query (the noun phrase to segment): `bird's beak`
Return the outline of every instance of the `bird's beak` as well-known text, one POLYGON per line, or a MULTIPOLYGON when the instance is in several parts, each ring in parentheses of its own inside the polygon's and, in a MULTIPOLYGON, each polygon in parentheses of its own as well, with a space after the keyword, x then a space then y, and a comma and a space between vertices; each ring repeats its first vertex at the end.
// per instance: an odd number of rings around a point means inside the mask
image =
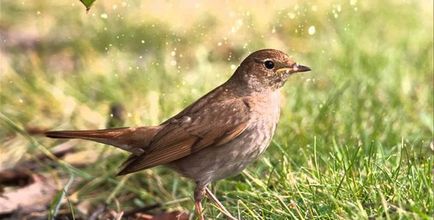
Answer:
POLYGON ((293 64, 292 71, 295 72, 306 72, 311 70, 311 68, 309 68, 309 67, 297 64, 295 64, 294 66, 293 64))
POLYGON ((310 71, 311 69, 309 67, 301 65, 295 63, 289 66, 283 67, 277 70, 277 72, 283 75, 290 75, 294 73, 310 71))

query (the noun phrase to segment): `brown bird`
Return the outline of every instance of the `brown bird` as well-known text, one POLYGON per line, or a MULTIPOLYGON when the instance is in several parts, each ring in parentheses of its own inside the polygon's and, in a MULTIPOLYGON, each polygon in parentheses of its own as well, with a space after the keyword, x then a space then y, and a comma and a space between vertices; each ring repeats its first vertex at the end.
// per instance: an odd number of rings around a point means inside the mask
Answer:
POLYGON ((231 218, 233 218, 208 189, 207 185, 214 181, 238 174, 261 155, 269 145, 279 119, 279 90, 291 74, 307 71, 311 68, 298 64, 282 51, 271 49, 263 49, 250 54, 240 65, 230 79, 207 94, 176 115, 157 126, 151 126, 97 130, 67 131, 51 131, 46 133, 46 137, 57 138, 76 138, 94 141, 114 146, 133 153, 125 162, 118 175, 124 175, 160 165, 164 165, 197 183, 194 193, 195 209, 199 218, 203 220, 201 201, 206 192, 223 212, 231 218))

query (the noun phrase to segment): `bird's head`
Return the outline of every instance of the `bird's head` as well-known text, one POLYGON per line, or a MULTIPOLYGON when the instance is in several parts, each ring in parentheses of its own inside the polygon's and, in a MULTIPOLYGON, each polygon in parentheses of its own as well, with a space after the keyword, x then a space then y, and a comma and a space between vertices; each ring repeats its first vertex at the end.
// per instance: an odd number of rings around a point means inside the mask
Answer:
POLYGON ((309 67, 298 64, 286 54, 281 51, 273 49, 264 49, 252 53, 246 58, 242 62, 234 74, 233 78, 251 88, 257 91, 268 90, 268 89, 275 90, 283 86, 289 76, 295 73, 310 71, 309 67))

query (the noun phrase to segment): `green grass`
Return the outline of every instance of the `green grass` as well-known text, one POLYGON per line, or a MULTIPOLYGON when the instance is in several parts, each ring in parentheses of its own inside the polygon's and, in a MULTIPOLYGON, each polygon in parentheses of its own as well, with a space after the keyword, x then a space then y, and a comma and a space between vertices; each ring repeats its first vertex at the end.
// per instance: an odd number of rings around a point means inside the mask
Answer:
MULTIPOLYGON (((134 126, 161 122, 227 79, 241 59, 250 52, 265 47, 281 49, 293 55, 298 62, 312 67, 312 72, 290 78, 283 90, 284 97, 280 124, 273 141, 266 154, 240 175, 213 184, 212 188, 231 213, 246 219, 432 219, 434 209, 432 172, 434 159, 430 144, 433 140, 433 19, 432 2, 426 1, 382 1, 356 2, 354 6, 345 0, 327 4, 316 1, 294 4, 279 2, 275 6, 268 4, 246 6, 240 3, 222 4, 222 8, 234 8, 234 16, 216 13, 212 6, 203 5, 186 20, 182 10, 160 15, 144 1, 133 1, 124 6, 121 2, 97 1, 87 15, 80 3, 30 2, 2 1, 0 33, 2 37, 0 76, 1 89, 0 148, 2 167, 10 166, 22 157, 31 158, 40 153, 48 154, 47 149, 62 142, 39 137, 31 137, 20 131, 28 126, 58 129, 85 129, 104 128, 110 103, 121 102, 128 113, 125 126, 134 126), (231 27, 237 26, 238 18, 241 22, 235 34, 230 33, 231 27), (313 25, 317 32, 309 36, 307 29, 313 25)), ((192 196, 193 184, 164 168, 156 168, 125 177, 114 177, 126 154, 102 145, 83 141, 76 145, 78 149, 91 151, 100 158, 91 167, 75 168, 60 160, 42 166, 56 178, 75 173, 78 186, 70 197, 74 197, 65 209, 73 208, 76 217, 81 215, 76 207, 83 200, 95 205, 105 203, 116 211, 162 203, 168 209, 193 210, 192 196)), ((205 207, 207 216, 218 219, 224 218, 210 202, 205 207)))

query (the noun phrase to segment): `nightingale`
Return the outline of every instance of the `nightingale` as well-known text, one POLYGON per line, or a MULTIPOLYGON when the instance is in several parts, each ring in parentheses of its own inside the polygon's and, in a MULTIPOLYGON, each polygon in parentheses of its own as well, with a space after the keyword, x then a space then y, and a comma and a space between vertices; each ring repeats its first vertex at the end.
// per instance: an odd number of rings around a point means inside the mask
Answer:
POLYGON ((124 175, 161 165, 165 166, 194 181, 196 185, 194 192, 195 210, 199 219, 204 219, 201 201, 206 193, 216 203, 220 210, 230 218, 234 219, 207 187, 211 182, 231 176, 239 173, 260 156, 269 145, 279 120, 280 108, 279 104, 280 90, 289 77, 295 73, 310 71, 309 67, 298 64, 284 52, 273 49, 263 49, 252 53, 244 59, 228 80, 191 104, 179 113, 156 126, 150 126, 115 128, 98 130, 71 130, 46 132, 46 136, 52 138, 75 138, 93 141, 114 146, 122 149, 131 153, 130 157, 123 164, 118 175, 124 175))

